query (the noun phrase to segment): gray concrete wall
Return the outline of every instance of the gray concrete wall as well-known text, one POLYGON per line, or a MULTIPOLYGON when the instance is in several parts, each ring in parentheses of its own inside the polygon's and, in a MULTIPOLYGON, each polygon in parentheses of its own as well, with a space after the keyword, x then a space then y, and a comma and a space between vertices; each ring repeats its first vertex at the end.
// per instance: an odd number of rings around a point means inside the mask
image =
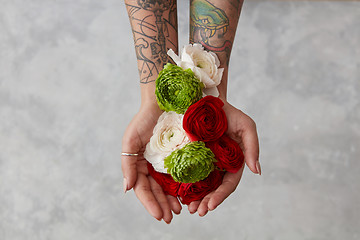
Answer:
MULTIPOLYGON (((230 65, 229 101, 253 117, 257 123, 260 139, 263 176, 254 175, 247 169, 237 190, 215 211, 202 218, 188 213, 186 209, 168 226, 151 218, 131 191, 123 196, 121 186, 120 152, 122 133, 139 106, 139 88, 135 53, 132 47, 132 37, 123 1, 113 0, 102 1, 92 0, 61 1, 39 0, 0 0, 0 240, 44 239, 59 240, 196 239, 254 239, 258 240, 359 239, 360 183, 360 2, 246 1, 243 8, 230 65)), ((187 43, 188 28, 187 1, 179 0, 180 45, 187 43)))

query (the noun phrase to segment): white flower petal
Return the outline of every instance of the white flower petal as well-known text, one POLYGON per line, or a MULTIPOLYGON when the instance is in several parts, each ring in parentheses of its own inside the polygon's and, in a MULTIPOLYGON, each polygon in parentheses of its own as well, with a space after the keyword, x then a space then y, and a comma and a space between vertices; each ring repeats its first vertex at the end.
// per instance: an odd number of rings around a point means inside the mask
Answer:
POLYGON ((182 61, 177 65, 180 67, 184 69, 185 70, 190 68, 193 72, 194 71, 194 67, 195 68, 193 64, 186 62, 182 61))
POLYGON ((207 88, 203 89, 203 92, 206 96, 211 95, 211 96, 218 97, 219 95, 219 91, 218 91, 217 87, 212 87, 214 88, 207 88))
POLYGON ((173 60, 175 62, 178 66, 178 64, 181 60, 179 56, 178 57, 172 49, 169 49, 167 53, 173 60))
POLYGON ((205 73, 202 69, 198 68, 195 68, 196 74, 195 74, 200 80, 200 81, 204 83, 205 88, 210 88, 216 86, 215 82, 206 74, 205 73))
POLYGON ((185 53, 182 54, 181 59, 182 61, 187 63, 190 64, 195 65, 195 64, 191 55, 192 54, 189 54, 185 52, 185 53))
MULTIPOLYGON (((198 43, 194 43, 192 46, 193 48, 200 51, 204 51, 204 47, 200 44, 198 43)), ((191 44, 190 45, 191 47, 191 44)))
MULTIPOLYGON (((191 44, 184 46, 181 53, 181 57, 179 57, 171 50, 168 51, 168 53, 176 63, 179 66, 185 70, 190 69, 194 72, 195 76, 204 84, 205 88, 211 88, 215 87, 220 84, 222 77, 224 69, 223 68, 219 68, 220 64, 218 57, 215 53, 206 51, 201 44, 196 43, 192 45, 191 44)), ((214 94, 216 90, 210 90, 211 93, 214 94)))
POLYGON ((218 68, 220 66, 220 62, 217 55, 213 52, 209 52, 211 56, 212 55, 214 58, 215 64, 218 68))
POLYGON ((215 82, 217 83, 216 86, 220 84, 221 82, 224 70, 224 68, 218 68, 218 72, 216 77, 214 79, 215 82))
POLYGON ((183 115, 172 112, 164 112, 159 118, 157 123, 153 131, 153 135, 150 139, 150 142, 146 146, 144 154, 145 159, 151 163, 156 171, 166 173, 166 169, 164 167, 164 159, 168 156, 175 150, 181 148, 189 142, 190 142, 182 126, 183 115))

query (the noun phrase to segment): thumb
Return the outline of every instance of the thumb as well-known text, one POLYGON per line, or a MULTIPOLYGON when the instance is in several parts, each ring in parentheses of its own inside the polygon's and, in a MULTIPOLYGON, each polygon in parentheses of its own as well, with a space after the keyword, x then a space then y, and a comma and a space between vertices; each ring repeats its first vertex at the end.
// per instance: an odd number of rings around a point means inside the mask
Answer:
POLYGON ((126 156, 126 154, 136 154, 140 153, 138 148, 134 142, 136 141, 130 141, 129 142, 127 138, 123 139, 122 150, 121 162, 122 170, 124 178, 123 183, 124 191, 125 193, 129 190, 133 188, 136 182, 137 178, 137 164, 138 156, 136 155, 126 156))
POLYGON ((259 142, 255 124, 256 123, 251 120, 248 125, 246 129, 244 129, 242 139, 244 155, 246 164, 253 173, 261 175, 261 170, 259 160, 259 142))

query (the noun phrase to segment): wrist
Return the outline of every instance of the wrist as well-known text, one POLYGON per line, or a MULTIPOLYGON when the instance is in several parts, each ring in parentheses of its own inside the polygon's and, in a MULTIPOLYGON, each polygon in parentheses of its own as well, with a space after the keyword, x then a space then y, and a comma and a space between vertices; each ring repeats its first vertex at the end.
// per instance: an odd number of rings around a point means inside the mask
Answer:
POLYGON ((157 103, 155 93, 155 83, 151 82, 153 83, 143 84, 141 84, 141 106, 146 106, 157 105, 157 103))
POLYGON ((157 102, 156 99, 153 101, 154 100, 142 101, 140 107, 140 111, 144 110, 148 110, 152 109, 150 110, 157 112, 162 112, 162 111, 159 107, 157 102))
POLYGON ((218 98, 222 100, 224 103, 224 105, 227 101, 226 97, 225 97, 221 95, 219 95, 218 98))
POLYGON ((225 68, 224 66, 224 70, 221 82, 217 87, 219 92, 219 96, 218 97, 223 101, 227 101, 227 86, 228 72, 228 68, 225 68))
POLYGON ((160 109, 155 96, 155 93, 147 95, 148 94, 141 95, 141 102, 140 111, 149 111, 149 110, 154 113, 157 114, 161 115, 162 111, 161 109, 160 109))

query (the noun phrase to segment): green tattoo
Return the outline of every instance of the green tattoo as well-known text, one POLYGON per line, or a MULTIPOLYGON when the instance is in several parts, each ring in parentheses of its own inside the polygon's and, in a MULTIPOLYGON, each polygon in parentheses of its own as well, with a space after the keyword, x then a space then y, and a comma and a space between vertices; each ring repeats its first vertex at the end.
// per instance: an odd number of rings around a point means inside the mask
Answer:
POLYGON ((210 32, 210 34, 205 35, 203 39, 206 41, 215 35, 216 31, 223 29, 223 34, 227 32, 227 28, 229 25, 229 20, 224 11, 216 7, 212 4, 205 0, 193 0, 192 3, 191 19, 192 19, 194 27, 202 28, 204 33, 210 32))
POLYGON ((224 39, 224 34, 226 33, 229 26, 229 19, 225 12, 222 9, 218 8, 208 1, 206 0, 191 0, 191 10, 190 16, 191 20, 190 29, 190 42, 193 43, 196 41, 201 43, 206 49, 215 52, 225 52, 229 55, 232 44, 231 41, 224 39), (221 46, 214 44, 215 42, 219 43, 220 42, 216 40, 211 43, 209 40, 213 38, 220 40, 221 46))

